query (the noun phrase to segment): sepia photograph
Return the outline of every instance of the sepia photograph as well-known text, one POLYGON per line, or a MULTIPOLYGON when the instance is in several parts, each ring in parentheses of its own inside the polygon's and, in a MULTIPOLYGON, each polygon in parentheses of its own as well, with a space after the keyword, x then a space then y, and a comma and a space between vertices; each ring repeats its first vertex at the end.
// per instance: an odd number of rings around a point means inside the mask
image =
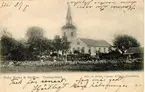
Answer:
POLYGON ((26 73, 53 72, 99 72, 122 71, 143 71, 144 59, 144 49, 143 10, 143 1, 128 0, 124 1, 120 0, 118 1, 112 0, 108 1, 92 0, 64 0, 63 2, 60 0, 50 0, 50 4, 47 0, 38 1, 30 0, 26 0, 27 2, 19 0, 9 1, 2 0, 0 3, 0 12, 3 12, 0 16, 0 53, 0 73, 26 73))

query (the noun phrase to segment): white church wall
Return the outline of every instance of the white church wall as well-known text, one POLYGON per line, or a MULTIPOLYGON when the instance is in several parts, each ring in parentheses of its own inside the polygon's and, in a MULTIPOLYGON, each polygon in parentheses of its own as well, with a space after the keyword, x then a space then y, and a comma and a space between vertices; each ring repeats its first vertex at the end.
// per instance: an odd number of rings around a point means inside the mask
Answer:
POLYGON ((74 50, 79 50, 81 53, 81 49, 84 48, 84 53, 87 53, 88 52, 88 48, 86 44, 84 44, 81 40, 77 39, 78 40, 73 41, 70 46, 72 47, 70 48, 72 53, 74 50))
POLYGON ((109 53, 109 47, 96 47, 96 51, 100 51, 102 53, 109 53))
POLYGON ((96 51, 98 51, 102 53, 109 53, 109 47, 95 47, 91 46, 93 47, 89 46, 88 46, 83 42, 79 39, 78 39, 74 41, 73 41, 70 46, 72 47, 70 48, 72 53, 74 50, 79 50, 81 53, 81 49, 84 48, 84 53, 89 54, 89 48, 91 51, 91 55, 96 55, 96 51))
POLYGON ((91 55, 96 55, 96 51, 95 47, 91 47, 91 55))

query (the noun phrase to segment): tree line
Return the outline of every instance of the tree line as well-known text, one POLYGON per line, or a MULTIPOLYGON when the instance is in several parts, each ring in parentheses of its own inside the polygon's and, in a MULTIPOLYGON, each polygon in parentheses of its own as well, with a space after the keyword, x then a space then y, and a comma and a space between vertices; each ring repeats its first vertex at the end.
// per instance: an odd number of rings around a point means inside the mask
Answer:
POLYGON ((56 35, 53 40, 47 39, 49 38, 44 37, 44 30, 42 28, 38 27, 29 27, 26 33, 26 39, 18 40, 17 40, 14 38, 12 36, 8 31, 4 30, 3 29, 3 34, 2 34, 0 42, 1 46, 1 56, 2 60, 14 60, 18 61, 33 60, 39 60, 41 56, 50 55, 50 54, 55 52, 58 53, 60 51, 62 51, 62 54, 65 54, 68 50, 70 45, 69 45, 70 43, 68 42, 66 37, 62 37, 62 39, 60 36, 56 35))
MULTIPOLYGON (((40 60, 40 57, 43 56, 48 56, 52 54, 53 53, 57 53, 59 57, 59 51, 61 51, 63 56, 65 56, 68 51, 70 47, 70 41, 69 43, 66 37, 61 37, 58 35, 55 36, 54 39, 51 40, 45 37, 44 35, 44 31, 43 29, 39 27, 34 26, 29 28, 28 28, 26 32, 26 37, 25 39, 17 40, 14 38, 13 38, 12 34, 7 31, 8 30, 3 30, 3 33, 1 37, 0 43, 1 55, 2 60, 13 60, 17 61, 34 60, 40 60)), ((111 46, 115 48, 115 51, 120 51, 121 54, 124 54, 126 50, 127 50, 131 47, 140 47, 140 43, 137 40, 137 39, 131 36, 127 35, 117 35, 112 42, 113 42, 113 46, 111 46)), ((111 49, 110 51, 112 51, 111 49)))

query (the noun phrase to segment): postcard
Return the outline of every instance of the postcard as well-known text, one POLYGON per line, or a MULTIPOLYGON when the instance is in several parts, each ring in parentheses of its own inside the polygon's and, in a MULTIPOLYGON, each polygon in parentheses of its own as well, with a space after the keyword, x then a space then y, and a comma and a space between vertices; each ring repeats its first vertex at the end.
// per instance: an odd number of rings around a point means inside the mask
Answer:
POLYGON ((104 92, 143 92, 144 88, 144 82, 143 84, 144 76, 144 14, 144 0, 0 0, 0 50, 1 48, 0 55, 0 92, 70 92, 97 92, 95 91, 104 92))

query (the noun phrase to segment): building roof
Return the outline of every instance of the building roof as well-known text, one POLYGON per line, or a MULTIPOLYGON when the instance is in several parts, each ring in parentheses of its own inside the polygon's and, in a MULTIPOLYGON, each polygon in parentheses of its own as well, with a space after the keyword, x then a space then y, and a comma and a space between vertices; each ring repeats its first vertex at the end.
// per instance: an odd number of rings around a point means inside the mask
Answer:
POLYGON ((107 41, 103 40, 96 40, 84 38, 80 38, 80 40, 86 44, 86 45, 94 47, 110 47, 111 46, 107 41))
POLYGON ((139 53, 143 53, 144 49, 143 47, 131 47, 124 53, 127 54, 134 54, 137 53, 135 54, 139 53))

